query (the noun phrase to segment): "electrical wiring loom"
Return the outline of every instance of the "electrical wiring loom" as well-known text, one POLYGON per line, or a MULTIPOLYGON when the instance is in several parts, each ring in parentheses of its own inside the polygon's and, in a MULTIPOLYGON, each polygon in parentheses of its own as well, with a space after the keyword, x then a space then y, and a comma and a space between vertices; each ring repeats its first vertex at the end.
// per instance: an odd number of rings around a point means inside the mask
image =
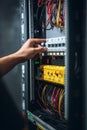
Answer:
MULTIPOLYGON (((63 88, 59 88, 52 86, 46 84, 46 85, 43 86, 43 85, 40 86, 38 90, 39 99, 40 99, 43 104, 44 108, 45 106, 45 111, 48 111, 53 113, 56 112, 60 118, 60 119, 64 119, 64 89, 63 88)), ((39 105, 41 106, 40 102, 39 105)))
MULTIPOLYGON (((63 30, 65 25, 65 21, 64 23, 65 19, 65 7, 64 0, 38 0, 38 5, 37 12, 39 12, 38 10, 42 7, 41 13, 39 17, 39 21, 38 21, 41 25, 42 23, 42 28, 49 30, 54 28, 52 27, 56 27, 61 29, 59 30, 63 30), (46 16, 44 16, 44 15, 46 11, 46 16), (46 17, 45 19, 43 18, 46 17)), ((38 17, 38 13, 37 14, 38 17)))

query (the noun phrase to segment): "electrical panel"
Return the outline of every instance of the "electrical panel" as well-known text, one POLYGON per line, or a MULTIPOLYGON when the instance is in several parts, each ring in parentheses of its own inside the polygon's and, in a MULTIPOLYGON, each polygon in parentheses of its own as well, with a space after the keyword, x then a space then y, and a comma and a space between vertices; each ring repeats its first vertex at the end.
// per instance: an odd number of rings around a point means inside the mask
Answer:
POLYGON ((27 115, 28 119, 36 125, 38 130, 64 130, 67 128, 66 125, 66 116, 65 97, 66 79, 65 81, 66 73, 66 45, 66 33, 65 24, 66 14, 65 1, 63 0, 33 0, 35 1, 30 0, 29 3, 29 37, 32 38, 46 38, 46 42, 41 43, 41 45, 47 48, 47 52, 41 54, 42 58, 38 58, 34 60, 30 60, 29 63, 29 69, 30 73, 29 75, 29 79, 30 85, 29 83, 28 94, 29 92, 27 115))
POLYGON ((82 56, 83 52, 82 49, 84 45, 82 44, 83 42, 83 15, 84 10, 82 2, 86 0, 81 1, 77 0, 75 3, 71 0, 24 0, 24 3, 21 8, 22 9, 21 16, 21 39, 24 44, 24 38, 27 29, 27 38, 46 38, 46 42, 40 43, 43 46, 47 48, 47 52, 40 54, 40 58, 36 57, 36 59, 30 59, 26 66, 25 62, 22 65, 22 82, 21 86, 22 90, 22 109, 24 114, 26 112, 28 120, 31 121, 37 130, 72 130, 77 129, 82 130, 83 121, 84 115, 83 108, 83 92, 84 90, 82 76, 82 70, 84 70, 82 67, 84 62, 82 62, 82 56))
MULTIPOLYGON (((1 40, 0 38, 1 43, 0 48, 0 55, 3 56, 9 54, 9 52, 14 53, 14 51, 18 50, 28 38, 46 38, 46 42, 40 43, 42 47, 43 46, 47 48, 47 51, 41 54, 39 59, 38 55, 35 59, 30 59, 28 62, 22 63, 18 65, 10 72, 0 80, 0 86, 2 86, 3 93, 5 92, 5 87, 9 90, 15 103, 17 107, 22 113, 24 118, 26 115, 29 121, 29 126, 33 124, 33 127, 29 129, 46 130, 86 130, 87 128, 87 108, 86 98, 87 96, 87 73, 86 69, 87 64, 86 60, 87 54, 87 36, 86 38, 87 27, 86 8, 87 4, 86 0, 81 1, 77 0, 75 2, 71 0, 16 0, 15 2, 11 2, 11 0, 8 0, 8 4, 7 6, 5 2, 5 7, 3 1, 3 8, 1 3, 0 22, 0 26, 2 31, 0 32, 1 40), (10 5, 12 7, 8 9, 8 5, 10 5), (83 1, 86 4, 83 7, 83 1), (2 15, 2 9, 4 13, 2 15), (7 82, 11 80, 13 82, 7 82), (9 16, 9 11, 11 13, 9 16)), ((4 109, 0 111, 3 113, 4 109)), ((7 108, 5 106, 1 108, 7 108)), ((11 112, 14 112, 13 108, 11 112)), ((10 101, 8 97, 7 101, 8 100, 10 101)), ((10 108, 10 105, 7 107, 10 108)), ((3 100, 3 94, 2 95, 3 100)))

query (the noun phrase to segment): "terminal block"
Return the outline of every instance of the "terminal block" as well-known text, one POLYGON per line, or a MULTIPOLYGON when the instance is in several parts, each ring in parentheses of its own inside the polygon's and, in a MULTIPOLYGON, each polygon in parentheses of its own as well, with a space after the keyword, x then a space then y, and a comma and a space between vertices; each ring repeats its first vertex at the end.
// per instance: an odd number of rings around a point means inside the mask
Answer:
POLYGON ((65 77, 64 79, 65 75, 65 66, 60 66, 46 65, 41 65, 39 71, 40 69, 40 79, 43 80, 49 81, 55 83, 61 84, 64 85, 64 81, 65 77))

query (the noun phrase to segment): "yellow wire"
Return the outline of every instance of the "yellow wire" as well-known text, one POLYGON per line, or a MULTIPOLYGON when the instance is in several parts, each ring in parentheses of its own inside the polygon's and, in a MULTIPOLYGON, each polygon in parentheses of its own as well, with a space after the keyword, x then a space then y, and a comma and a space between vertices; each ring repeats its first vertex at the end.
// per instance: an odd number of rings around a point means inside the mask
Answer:
POLYGON ((58 9, 56 19, 56 25, 59 25, 60 13, 61 1, 62 0, 59 0, 58 9))
POLYGON ((61 0, 59 0, 58 7, 58 9, 55 22, 55 26, 60 27, 58 28, 63 28, 64 27, 61 22, 60 14, 61 6, 61 0))
POLYGON ((64 94, 64 90, 62 90, 62 91, 59 98, 61 99, 59 99, 58 112, 60 117, 63 118, 62 116, 61 109, 61 105, 64 94))

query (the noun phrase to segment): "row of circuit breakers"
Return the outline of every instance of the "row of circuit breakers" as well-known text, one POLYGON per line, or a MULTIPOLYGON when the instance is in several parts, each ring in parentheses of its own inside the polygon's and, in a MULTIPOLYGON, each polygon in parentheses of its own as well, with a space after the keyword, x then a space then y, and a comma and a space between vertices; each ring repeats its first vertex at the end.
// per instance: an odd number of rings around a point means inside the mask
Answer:
MULTIPOLYGON (((48 38, 46 41, 46 43, 41 43, 41 45, 47 48, 47 55, 62 55, 60 56, 67 54, 65 53, 66 49, 66 44, 65 37, 57 37, 55 38, 48 38)), ((43 54, 44 56, 44 53, 43 54)))

